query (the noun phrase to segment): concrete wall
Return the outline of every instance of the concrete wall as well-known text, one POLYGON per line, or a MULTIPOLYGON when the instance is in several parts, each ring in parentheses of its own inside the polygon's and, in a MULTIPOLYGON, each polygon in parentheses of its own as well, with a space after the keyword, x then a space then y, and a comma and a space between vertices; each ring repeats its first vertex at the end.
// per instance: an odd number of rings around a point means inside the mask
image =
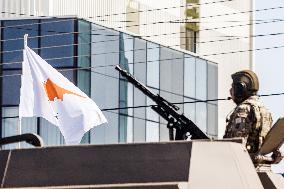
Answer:
POLYGON ((183 0, 179 1, 163 0, 162 5, 160 1, 140 0, 80 0, 82 1, 74 0, 46 0, 42 1, 36 0, 0 0, 0 11, 1 9, 0 17, 25 17, 33 15, 38 16, 54 16, 75 15, 82 18, 88 19, 93 22, 120 30, 126 30, 144 36, 151 36, 146 38, 165 45, 178 47, 180 43, 180 33, 181 28, 179 23, 169 23, 170 21, 179 20, 183 12, 182 6, 186 2, 183 0), (174 7, 176 8, 163 9, 169 7, 174 7), (153 10, 155 9, 162 9, 160 10, 153 10), (176 33, 174 34, 168 35, 171 33, 176 33))
MULTIPOLYGON (((252 8, 252 1, 242 0, 228 1, 221 3, 209 3, 214 1, 212 0, 201 0, 202 8, 200 8, 200 30, 199 47, 197 53, 204 56, 209 59, 219 63, 218 78, 218 98, 224 98, 230 96, 229 91, 232 82, 231 78, 231 74, 242 69, 251 69, 253 66, 253 52, 251 51, 253 43, 251 38, 253 26, 251 25, 252 15, 250 11, 252 8), (221 53, 227 53, 229 54, 220 54, 221 53), (241 12, 248 12, 246 13, 239 13, 241 12), (246 51, 244 52, 238 52, 239 51, 246 51), (223 15, 221 16, 215 16, 217 15, 223 15), (218 54, 220 55, 212 55, 214 54, 218 54), (231 52, 235 52, 237 53, 230 53, 231 52), (208 3, 207 5, 203 3, 208 3)), ((219 137, 223 136, 225 128, 225 119, 228 113, 233 109, 234 105, 231 101, 219 101, 218 107, 218 113, 219 137)))

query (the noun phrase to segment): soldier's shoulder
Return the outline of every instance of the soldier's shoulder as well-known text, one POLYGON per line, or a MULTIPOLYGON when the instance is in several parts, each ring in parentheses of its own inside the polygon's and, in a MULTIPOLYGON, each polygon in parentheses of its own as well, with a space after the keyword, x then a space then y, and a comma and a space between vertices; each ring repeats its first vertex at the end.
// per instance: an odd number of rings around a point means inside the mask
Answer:
POLYGON ((247 106, 252 107, 256 107, 254 108, 259 107, 264 107, 264 105, 260 100, 258 96, 252 96, 250 97, 243 102, 241 103, 244 104, 247 106))
POLYGON ((267 108, 259 98, 258 96, 253 96, 249 97, 247 100, 246 99, 243 103, 248 105, 254 107, 254 109, 258 109, 259 111, 263 110, 261 111, 268 111, 268 109, 267 108))
POLYGON ((254 95, 255 96, 251 96, 242 103, 247 104, 253 105, 256 104, 262 104, 262 103, 259 98, 258 96, 254 95))
POLYGON ((243 103, 239 104, 236 108, 236 110, 240 110, 240 111, 244 110, 249 111, 251 110, 251 104, 249 103, 243 103))

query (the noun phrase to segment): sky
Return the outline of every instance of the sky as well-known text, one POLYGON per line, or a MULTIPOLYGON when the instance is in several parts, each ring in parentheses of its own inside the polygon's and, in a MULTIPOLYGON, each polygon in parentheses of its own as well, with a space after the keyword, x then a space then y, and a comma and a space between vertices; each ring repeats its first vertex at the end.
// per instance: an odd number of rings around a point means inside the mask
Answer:
MULTIPOLYGON (((255 12, 255 16, 256 22, 271 22, 273 23, 264 23, 255 25, 255 35, 268 34, 278 34, 264 37, 255 37, 255 48, 270 48, 275 47, 284 46, 284 1, 282 0, 255 0, 255 8, 256 10, 275 7, 283 7, 272 10, 263 11, 255 12), (276 21, 276 19, 283 19, 283 21, 276 21), (276 22, 272 22, 273 20, 276 22)), ((260 89, 259 94, 284 93, 284 47, 282 48, 275 48, 268 50, 263 50, 255 51, 255 70, 259 78, 260 85, 260 89)), ((272 113, 273 121, 274 123, 279 118, 284 116, 284 95, 280 95, 281 96, 261 97, 262 100, 272 113)), ((279 165, 273 167, 274 172, 284 172, 284 159, 279 165)), ((284 146, 282 146, 281 150, 284 154, 284 146)))

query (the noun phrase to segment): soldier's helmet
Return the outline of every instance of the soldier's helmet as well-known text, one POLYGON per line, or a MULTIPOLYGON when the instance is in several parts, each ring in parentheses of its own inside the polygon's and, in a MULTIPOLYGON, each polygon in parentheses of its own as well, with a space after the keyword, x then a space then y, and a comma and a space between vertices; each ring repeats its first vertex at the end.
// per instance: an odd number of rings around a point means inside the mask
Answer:
POLYGON ((244 70, 235 73, 231 75, 233 82, 232 86, 234 90, 234 99, 235 103, 239 104, 240 103, 247 99, 249 97, 256 94, 259 89, 259 83, 257 75, 252 71, 250 70, 244 70))

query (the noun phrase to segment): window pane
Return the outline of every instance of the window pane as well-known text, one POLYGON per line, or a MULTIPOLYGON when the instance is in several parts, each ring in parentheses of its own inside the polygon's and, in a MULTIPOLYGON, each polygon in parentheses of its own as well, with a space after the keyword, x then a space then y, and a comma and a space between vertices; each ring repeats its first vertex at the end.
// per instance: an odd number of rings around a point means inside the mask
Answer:
POLYGON ((158 142, 159 140, 159 123, 151 122, 152 121, 147 121, 146 124, 146 141, 149 142, 158 142))
POLYGON ((196 97, 197 99, 206 100, 207 98, 207 65, 205 60, 197 59, 196 60, 196 73, 199 73, 197 74, 196 75, 196 97))
MULTIPOLYGON (((208 108, 208 114, 207 112, 208 120, 208 134, 213 137, 217 138, 218 136, 218 101, 211 101, 213 102, 209 102, 207 106, 208 108)), ((217 99, 218 97, 218 69, 217 65, 212 63, 208 63, 208 99, 217 99)))
POLYGON ((52 124, 46 120, 42 118, 40 118, 40 136, 42 137, 45 144, 45 146, 57 145, 64 144, 64 139, 58 127, 52 124))
MULTIPOLYGON (((146 41, 144 40, 139 39, 135 38, 134 45, 134 75, 141 83, 145 84, 146 82, 146 41)), ((146 114, 146 109, 144 108, 138 108, 134 109, 134 116, 136 117, 143 118, 141 119, 134 118, 134 142, 145 142, 146 136, 146 120, 145 122, 146 114)), ((146 105, 146 97, 139 89, 135 88, 134 89, 134 106, 141 106, 146 105)))
POLYGON ((127 128, 127 142, 129 143, 133 142, 134 138, 133 137, 133 123, 134 119, 133 118, 128 116, 127 119, 127 125, 128 123, 127 128))
POLYGON ((77 44, 78 54, 77 63, 78 67, 83 68, 89 68, 87 69, 81 69, 77 70, 77 85, 83 92, 89 96, 90 96, 90 82, 91 78, 90 74, 91 68, 90 69, 91 63, 91 55, 90 57, 91 51, 91 24, 88 22, 79 20, 78 23, 78 33, 79 31, 78 38, 78 46, 77 44), (89 56, 84 56, 87 55, 89 56))
MULTIPOLYGON (((36 119, 35 117, 31 118, 22 118, 21 125, 21 133, 19 130, 18 107, 3 107, 3 109, 2 116, 3 114, 2 123, 2 137, 14 136, 15 135, 27 133, 32 133, 37 134, 37 124, 36 119)), ((15 143, 10 145, 5 145, 4 148, 5 149, 17 148, 19 143, 15 143)), ((33 146, 25 142, 21 142, 20 147, 23 148, 28 148, 33 147, 33 146)))
POLYGON ((207 104, 202 102, 200 103, 196 103, 196 122, 195 122, 196 124, 202 131, 207 132, 207 104))
MULTIPOLYGON (((218 97, 218 79, 217 66, 213 64, 209 63, 208 64, 208 99, 217 99, 218 97)), ((219 102, 217 101, 213 101, 209 103, 217 104, 219 102)))
POLYGON ((75 82, 74 77, 75 71, 73 70, 65 69, 61 70, 62 69, 58 70, 60 73, 70 81, 73 83, 75 82))
POLYGON ((3 68, 21 68, 21 63, 13 63, 16 62, 22 62, 23 58, 23 52, 22 50, 24 45, 24 41, 23 38, 25 34, 29 35, 28 43, 29 47, 33 48, 37 48, 38 46, 38 38, 34 38, 32 37, 39 36, 39 29, 38 20, 12 20, 8 21, 4 21, 3 24, 3 31, 2 35, 4 40, 2 44, 3 46, 3 54, 2 61, 5 63, 9 62, 13 64, 7 64, 3 65, 3 68), (12 52, 4 52, 6 51, 14 51, 12 52), (14 27, 11 26, 16 26, 14 27))
MULTIPOLYGON (((184 69, 183 64, 184 66, 184 58, 183 53, 170 49, 163 47, 161 47, 160 52, 160 87, 160 95, 165 99, 168 101, 173 103, 178 102, 183 102, 183 97, 184 91, 183 93, 184 81, 184 74, 183 76, 184 69)), ((168 123, 163 119, 161 119, 160 134, 160 140, 165 141, 169 140, 169 135, 167 127, 164 125, 168 123)), ((179 113, 183 113, 183 106, 181 103, 180 105, 176 105, 180 108, 179 113)))
POLYGON ((185 96, 195 98, 195 93, 196 89, 195 82, 196 75, 195 68, 195 59, 197 58, 187 55, 185 56, 184 65, 184 94, 185 96))
MULTIPOLYGON (((91 75, 91 96, 92 98, 100 108, 112 108, 119 107, 119 72, 115 70, 113 66, 118 64, 119 56, 119 32, 115 31, 102 27, 92 24, 92 42, 91 51, 92 53, 91 66, 95 68, 91 75)), ((104 143, 118 143, 119 139, 119 110, 114 110, 110 112, 103 112, 109 122, 96 127, 91 130, 91 143, 101 144, 104 143)))
MULTIPOLYGON (((146 141, 149 142, 159 141, 159 116, 153 109, 149 107, 147 108, 146 109, 146 120, 147 118, 146 125, 146 141)), ((151 100, 151 99, 147 97, 147 105, 150 105, 157 104, 151 100)), ((151 89, 151 90, 154 94, 158 94, 158 90, 151 89)))
MULTIPOLYGON (((120 115, 119 120, 119 141, 121 142, 125 142, 126 140, 127 122, 128 120, 126 115, 128 115, 128 109, 120 109, 119 112, 120 115)), ((130 104, 129 106, 128 101, 128 82, 123 79, 120 79, 119 88, 119 107, 122 108, 130 106, 134 106, 130 104)))
POLYGON ((120 33, 120 42, 119 46, 120 56, 120 63, 119 63, 122 68, 127 70, 128 72, 129 70, 129 64, 133 64, 133 49, 134 45, 133 41, 133 37, 132 37, 129 35, 122 33, 120 33))
MULTIPOLYGON (((196 103, 185 103, 184 105, 184 115, 188 118, 195 123, 196 121, 196 103)), ((185 102, 189 102, 196 101, 188 98, 184 98, 184 100, 185 102)))
POLYGON ((153 43, 147 42, 147 85, 152 87, 159 88, 159 74, 160 76, 159 69, 160 68, 159 61, 159 45, 153 43))
MULTIPOLYGON (((2 98, 3 102, 3 105, 18 105, 20 101, 20 81, 21 77, 20 75, 17 75, 13 76, 7 76, 3 77, 3 94, 2 98)), ((17 74, 21 74, 21 71, 7 70, 5 71, 3 71, 3 75, 10 75, 17 74)))
MULTIPOLYGON (((119 63, 121 67, 131 73, 133 73, 133 37, 130 36, 123 33, 120 33, 120 40, 119 47, 120 55, 120 59, 119 63)), ((119 120, 119 142, 133 141, 133 119, 126 115, 133 115, 133 109, 122 109, 120 110, 119 111, 120 115, 119 120), (130 138, 126 135, 130 134, 130 138)), ((128 82, 125 78, 120 75, 119 98, 119 107, 122 107, 133 106, 133 88, 132 84, 128 82)))
MULTIPOLYGON (((3 115, 2 124, 2 137, 5 137, 17 135, 20 133, 18 129, 19 129, 19 123, 18 118, 12 118, 18 116, 18 109, 15 107, 3 107, 2 110, 2 117, 3 115)), ((18 147, 18 144, 16 143, 12 144, 11 144, 3 146, 3 149, 14 149, 18 147)))
MULTIPOLYGON (((77 63, 78 67, 83 68, 87 68, 85 69, 81 69, 77 70, 77 85, 83 92, 89 96, 90 96, 90 89, 91 71, 91 67, 90 69, 91 63, 91 55, 90 57, 91 51, 91 25, 88 21, 78 20, 78 45, 74 47, 77 47, 78 54, 77 63)), ((81 143, 90 143, 90 132, 86 132, 88 133, 85 133, 81 141, 81 143)))
POLYGON ((213 137, 217 138, 218 136, 218 109, 216 105, 208 104, 208 116, 207 114, 208 118, 208 134, 213 137))
POLYGON ((127 138, 127 130, 128 120, 128 116, 120 115, 119 118, 119 142, 126 142, 127 138))
MULTIPOLYGON (((153 109, 149 107, 147 108, 146 109, 146 118, 149 120, 159 122, 159 114, 157 113, 153 110, 151 110, 153 109)), ((155 105, 156 103, 151 100, 151 99, 147 97, 147 105, 155 105)), ((154 94, 158 94, 158 91, 156 90, 152 90, 151 88, 151 90, 154 94)))
POLYGON ((47 47, 56 46, 58 47, 46 48, 42 48, 40 53, 42 58, 45 59, 50 59, 59 58, 56 60, 47 60, 49 64, 50 64, 54 67, 56 67, 73 66, 74 64, 74 32, 74 20, 70 18, 67 22, 66 19, 50 19, 46 20, 42 20, 41 29, 41 35, 45 35, 45 37, 41 37, 40 42, 42 47, 47 47), (55 21, 59 21, 50 23, 51 20, 55 21), (68 57, 69 58, 64 58, 64 57, 68 57), (64 45, 66 46, 61 46, 64 45))

